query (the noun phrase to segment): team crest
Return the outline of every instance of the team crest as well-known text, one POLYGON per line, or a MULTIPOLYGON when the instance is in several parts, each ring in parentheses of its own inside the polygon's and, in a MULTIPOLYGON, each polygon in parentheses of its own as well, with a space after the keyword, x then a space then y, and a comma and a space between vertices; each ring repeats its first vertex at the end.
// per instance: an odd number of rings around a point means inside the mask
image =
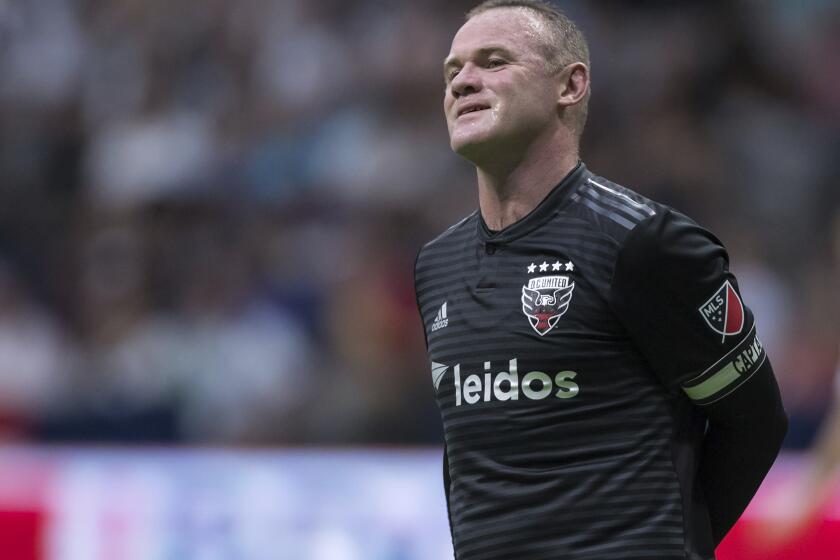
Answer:
POLYGON ((522 286, 522 309, 532 327, 541 337, 554 328, 563 314, 568 310, 575 283, 570 281, 569 276, 558 276, 537 277, 529 279, 527 284, 522 286))
POLYGON ((709 327, 715 332, 722 335, 721 343, 728 336, 739 334, 743 330, 745 315, 743 305, 737 292, 727 279, 716 293, 709 298, 698 310, 709 327))

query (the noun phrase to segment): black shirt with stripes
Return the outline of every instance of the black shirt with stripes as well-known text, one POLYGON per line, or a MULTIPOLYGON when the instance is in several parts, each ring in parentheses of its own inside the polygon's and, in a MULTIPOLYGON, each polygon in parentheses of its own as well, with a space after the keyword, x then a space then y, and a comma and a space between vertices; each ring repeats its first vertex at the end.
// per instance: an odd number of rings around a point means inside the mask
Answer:
POLYGON ((728 396, 753 374, 765 359, 749 309, 742 304, 737 282, 728 269, 728 257, 719 240, 682 214, 593 174, 581 162, 529 215, 499 232, 490 231, 477 211, 423 247, 416 261, 415 285, 431 363, 433 386, 444 426, 446 495, 454 548, 457 560, 620 559, 626 558, 707 560, 714 557, 709 517, 696 477, 705 423, 703 406, 728 396))

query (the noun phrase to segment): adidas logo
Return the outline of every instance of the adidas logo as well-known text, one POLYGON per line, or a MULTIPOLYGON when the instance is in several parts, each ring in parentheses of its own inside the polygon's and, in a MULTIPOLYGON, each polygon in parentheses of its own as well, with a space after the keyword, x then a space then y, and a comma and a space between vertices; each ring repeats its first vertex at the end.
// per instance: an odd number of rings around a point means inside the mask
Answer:
POLYGON ((447 310, 447 302, 444 302, 439 310, 431 327, 431 331, 434 332, 447 326, 448 325, 447 310))

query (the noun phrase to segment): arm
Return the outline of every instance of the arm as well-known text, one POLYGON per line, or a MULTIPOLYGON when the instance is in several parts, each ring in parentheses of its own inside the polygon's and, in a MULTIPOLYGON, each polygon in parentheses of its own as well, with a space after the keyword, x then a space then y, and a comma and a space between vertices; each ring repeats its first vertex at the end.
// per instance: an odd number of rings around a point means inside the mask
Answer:
POLYGON ((450 486, 451 482, 449 470, 447 450, 446 445, 444 445, 443 452, 443 482, 447 508, 449 510, 450 486))
MULTIPOLYGON (((447 514, 451 531, 452 531, 450 500, 450 490, 451 482, 446 444, 444 442, 442 457, 442 474, 447 514)), ((422 308, 419 298, 419 294, 416 288, 417 271, 422 253, 422 248, 418 253, 415 259, 414 270, 415 294, 416 302, 421 323, 421 327, 423 331, 425 344, 428 352, 428 336, 423 319, 422 308)), ((454 544, 454 536, 451 532, 452 537, 454 544)))
POLYGON ((449 523, 451 537, 454 546, 454 538, 453 527, 450 504, 450 491, 451 479, 449 469, 448 457, 446 445, 444 443, 443 454, 443 481, 446 503, 447 515, 449 523))
POLYGON ((719 544, 746 508, 776 457, 787 429, 787 419, 783 409, 778 387, 769 361, 765 360, 763 364, 750 379, 729 396, 704 408, 709 421, 709 426, 703 446, 699 473, 699 479, 707 501, 715 545, 719 544))
POLYGON ((786 431, 787 422, 772 368, 757 335, 751 310, 742 302, 736 279, 729 270, 729 256, 717 238, 687 218, 669 210, 663 210, 646 222, 641 223, 628 235, 617 261, 613 282, 614 309, 627 327, 628 333, 663 385, 678 399, 687 398, 708 421, 705 437, 699 443, 696 483, 700 486, 709 516, 713 542, 719 543, 744 510, 775 459, 786 431))

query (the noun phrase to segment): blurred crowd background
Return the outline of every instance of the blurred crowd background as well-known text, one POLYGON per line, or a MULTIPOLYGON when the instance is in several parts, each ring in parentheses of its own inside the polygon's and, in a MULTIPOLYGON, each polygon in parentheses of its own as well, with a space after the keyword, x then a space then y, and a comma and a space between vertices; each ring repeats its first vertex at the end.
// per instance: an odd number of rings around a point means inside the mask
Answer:
MULTIPOLYGON (((413 261, 420 245, 475 208, 474 170, 450 152, 442 111, 442 60, 470 2, 447 0, 178 0, 0 0, 0 432, 4 441, 229 444, 381 444, 438 443, 442 438, 412 285, 413 261)), ((830 1, 559 1, 584 30, 592 50, 593 95, 581 154, 592 170, 679 209, 716 232, 728 247, 746 302, 758 316, 759 333, 775 365, 791 420, 788 447, 807 447, 832 401, 840 326, 840 5, 830 1)))

